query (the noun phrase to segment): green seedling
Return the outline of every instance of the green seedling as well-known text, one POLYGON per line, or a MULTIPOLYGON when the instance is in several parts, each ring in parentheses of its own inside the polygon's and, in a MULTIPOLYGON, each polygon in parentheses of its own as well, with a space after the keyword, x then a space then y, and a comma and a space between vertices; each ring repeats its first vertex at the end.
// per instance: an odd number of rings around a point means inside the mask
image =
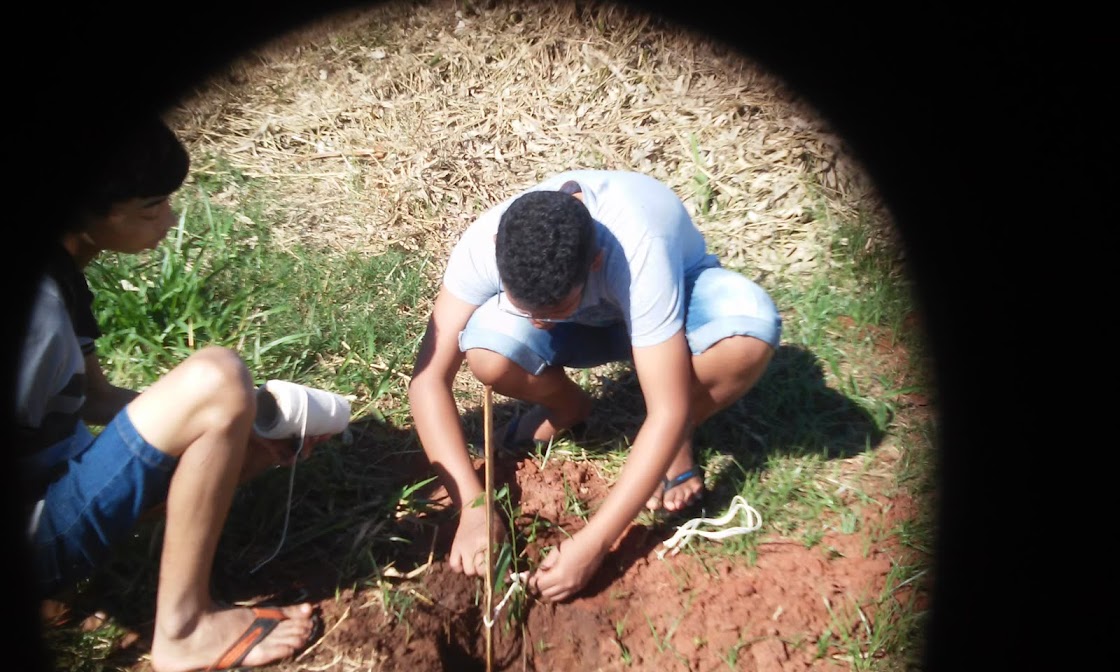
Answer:
POLYGON ((731 645, 723 655, 723 660, 731 670, 736 671, 740 669, 738 665, 739 653, 745 642, 741 638, 737 640, 735 644, 731 645))
POLYGON ((566 477, 562 475, 565 501, 565 510, 577 516, 585 521, 589 519, 589 511, 581 498, 569 482, 566 477))

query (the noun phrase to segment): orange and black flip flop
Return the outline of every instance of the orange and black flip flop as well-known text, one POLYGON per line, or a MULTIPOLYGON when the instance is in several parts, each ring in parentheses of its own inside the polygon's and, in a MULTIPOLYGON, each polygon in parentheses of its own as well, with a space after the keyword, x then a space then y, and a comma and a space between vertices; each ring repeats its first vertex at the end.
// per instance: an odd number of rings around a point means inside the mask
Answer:
MULTIPOLYGON (((274 630, 280 622, 289 619, 281 609, 267 607, 252 607, 255 618, 243 633, 207 671, 229 670, 238 668, 250 652, 274 630)), ((304 646, 308 644, 315 639, 318 628, 315 627, 304 646)), ((313 619, 318 626, 318 614, 314 614, 313 619)))

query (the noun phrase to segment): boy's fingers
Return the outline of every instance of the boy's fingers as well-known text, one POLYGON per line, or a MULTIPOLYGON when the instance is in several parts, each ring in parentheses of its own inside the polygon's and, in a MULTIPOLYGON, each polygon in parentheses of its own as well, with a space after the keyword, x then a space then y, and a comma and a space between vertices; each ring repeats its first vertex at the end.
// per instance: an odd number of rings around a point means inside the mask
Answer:
POLYGON ((543 560, 539 566, 537 571, 547 571, 556 565, 559 561, 559 548, 555 548, 550 550, 547 556, 543 560))
POLYGON ((481 568, 485 563, 485 557, 481 553, 483 552, 476 552, 468 562, 465 558, 463 564, 464 574, 468 576, 476 576, 482 574, 481 568))

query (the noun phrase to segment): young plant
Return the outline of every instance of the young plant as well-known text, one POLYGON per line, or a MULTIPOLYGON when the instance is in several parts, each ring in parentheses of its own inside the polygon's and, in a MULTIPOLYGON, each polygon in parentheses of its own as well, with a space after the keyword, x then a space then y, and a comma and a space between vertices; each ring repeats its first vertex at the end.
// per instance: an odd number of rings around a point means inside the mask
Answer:
POLYGON ((741 637, 732 645, 731 645, 723 655, 723 660, 733 672, 740 669, 738 665, 739 652, 745 644, 741 637))
POLYGON ((620 657, 627 667, 633 664, 632 655, 626 644, 622 641, 625 630, 625 617, 615 623, 615 642, 618 646, 620 650, 620 657))
POLYGON ((698 142, 694 134, 690 136, 690 148, 693 159, 696 165, 696 171, 693 177, 693 187, 699 213, 703 215, 708 215, 715 204, 715 190, 712 184, 711 178, 704 166, 704 162, 701 156, 698 142))
MULTIPOLYGON (((523 573, 529 574, 532 570, 527 562, 522 566, 524 550, 519 550, 520 540, 516 530, 511 530, 511 533, 499 548, 494 569, 494 599, 500 601, 510 590, 513 581, 512 576, 523 573)), ((527 606, 525 590, 514 589, 510 594, 509 600, 503 608, 502 618, 507 629, 515 623, 522 622, 527 606)), ((503 484, 495 494, 494 501, 499 506, 510 525, 514 525, 521 515, 521 508, 513 503, 508 484, 503 484)), ((536 524, 529 527, 535 537, 536 524)))
POLYGON ((586 522, 589 519, 590 513, 586 505, 564 475, 562 474, 564 493, 565 510, 572 514, 577 516, 586 522))

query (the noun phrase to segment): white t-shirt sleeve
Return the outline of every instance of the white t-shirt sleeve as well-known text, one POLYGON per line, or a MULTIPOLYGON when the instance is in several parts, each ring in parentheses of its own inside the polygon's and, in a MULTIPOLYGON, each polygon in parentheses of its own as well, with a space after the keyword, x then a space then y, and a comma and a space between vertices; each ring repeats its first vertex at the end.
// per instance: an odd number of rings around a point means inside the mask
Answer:
MULTIPOLYGON (((64 395, 61 391, 75 374, 84 374, 84 362, 78 349, 74 347, 73 329, 69 314, 53 280, 44 279, 39 289, 39 295, 33 307, 21 354, 21 367, 19 371, 17 399, 17 420, 20 425, 37 428, 41 426, 45 417, 58 405, 65 406, 71 395, 64 395)), ((74 397, 74 403, 80 408, 81 395, 74 397)), ((67 407, 61 410, 74 410, 67 407)))
POLYGON ((656 237, 644 239, 635 250, 629 261, 630 276, 628 306, 624 311, 628 316, 632 347, 644 347, 662 343, 683 328, 685 313, 683 269, 680 251, 672 246, 667 238, 656 237))
POLYGON ((484 214, 466 230, 451 252, 443 277, 444 286, 456 297, 472 305, 481 305, 498 293, 499 287, 493 236, 496 230, 499 214, 493 210, 484 214))

